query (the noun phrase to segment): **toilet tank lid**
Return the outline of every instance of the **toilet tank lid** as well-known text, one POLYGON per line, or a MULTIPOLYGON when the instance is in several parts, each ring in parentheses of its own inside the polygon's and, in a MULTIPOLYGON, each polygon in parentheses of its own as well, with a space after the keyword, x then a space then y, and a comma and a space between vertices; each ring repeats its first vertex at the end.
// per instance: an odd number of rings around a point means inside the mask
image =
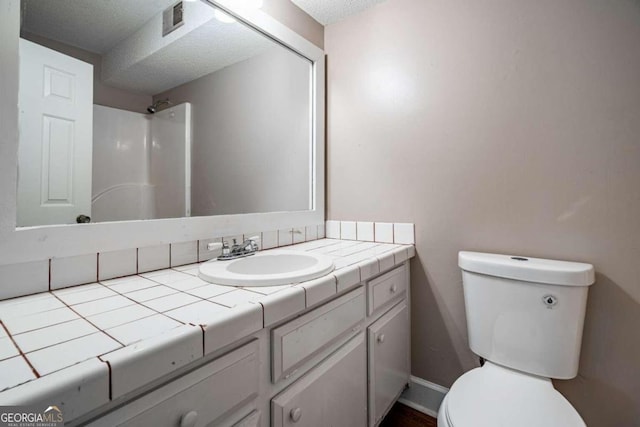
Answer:
POLYGON ((461 251, 459 255, 459 267, 466 271, 499 277, 530 282, 569 286, 588 286, 594 283, 595 279, 594 268, 591 264, 543 259, 520 256, 461 251))

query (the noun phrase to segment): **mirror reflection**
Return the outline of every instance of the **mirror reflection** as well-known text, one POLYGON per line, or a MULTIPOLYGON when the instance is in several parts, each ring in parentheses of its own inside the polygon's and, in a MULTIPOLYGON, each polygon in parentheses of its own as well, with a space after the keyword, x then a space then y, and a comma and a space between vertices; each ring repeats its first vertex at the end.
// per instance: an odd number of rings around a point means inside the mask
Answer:
MULTIPOLYGON (((203 1, 126 0, 23 0, 20 48, 20 129, 17 225, 22 226, 307 210, 311 208, 312 160, 311 62, 203 1)), ((260 1, 245 1, 248 7, 260 7, 260 1)))

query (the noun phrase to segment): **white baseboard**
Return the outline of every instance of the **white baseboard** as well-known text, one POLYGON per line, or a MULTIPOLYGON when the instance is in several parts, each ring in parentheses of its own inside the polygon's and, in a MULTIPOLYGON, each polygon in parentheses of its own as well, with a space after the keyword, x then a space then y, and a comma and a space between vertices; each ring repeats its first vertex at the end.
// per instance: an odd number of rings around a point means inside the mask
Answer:
POLYGON ((441 403, 449 389, 434 383, 430 382, 418 377, 411 376, 409 387, 403 392, 398 401, 418 411, 426 414, 437 419, 437 414, 441 403))

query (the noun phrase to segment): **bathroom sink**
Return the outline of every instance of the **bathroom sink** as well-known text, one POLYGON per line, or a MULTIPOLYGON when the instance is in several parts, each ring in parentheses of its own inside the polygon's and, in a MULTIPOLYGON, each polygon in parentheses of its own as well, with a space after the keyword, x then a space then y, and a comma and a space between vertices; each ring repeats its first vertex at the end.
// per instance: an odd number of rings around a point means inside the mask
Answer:
POLYGON ((201 265, 199 271, 199 277, 208 282, 222 285, 241 286, 273 286, 297 283, 324 276, 334 270, 333 260, 327 256, 307 252, 287 250, 269 250, 239 259, 222 261, 212 260, 201 265))

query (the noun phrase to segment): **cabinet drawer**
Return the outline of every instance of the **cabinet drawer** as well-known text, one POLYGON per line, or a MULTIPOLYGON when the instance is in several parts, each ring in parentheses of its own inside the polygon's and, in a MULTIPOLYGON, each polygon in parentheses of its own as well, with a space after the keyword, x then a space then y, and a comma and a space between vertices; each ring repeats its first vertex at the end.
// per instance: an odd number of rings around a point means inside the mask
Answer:
POLYGON ((371 316, 378 308, 382 307, 391 301, 404 295, 407 288, 407 268, 405 264, 388 272, 377 278, 372 280, 367 283, 368 303, 368 309, 367 314, 371 316))
POLYGON ((336 426, 362 427, 366 425, 366 416, 367 412, 366 403, 366 351, 363 334, 360 333, 328 358, 274 398, 271 403, 272 413, 272 427, 294 427, 311 426, 315 427, 336 426))
POLYGON ((258 427, 260 426, 260 422, 261 416, 260 411, 256 410, 238 422, 234 424, 233 423, 233 427, 258 427))
POLYGON ((288 375, 310 358, 318 351, 350 334, 355 334, 359 329, 358 323, 364 319, 364 292, 362 287, 320 307, 272 331, 272 379, 274 383, 283 377, 288 375))
POLYGON ((182 425, 182 419, 188 417, 196 423, 186 425, 205 426, 230 414, 234 409, 246 404, 256 397, 258 392, 258 366, 259 362, 257 341, 254 341, 203 366, 194 371, 167 384, 96 421, 93 425, 100 426, 132 426, 177 427, 182 425))
POLYGON ((378 423, 393 403, 408 382, 410 374, 409 369, 409 328, 408 307, 404 300, 368 328, 369 386, 369 425, 373 427, 378 423))

